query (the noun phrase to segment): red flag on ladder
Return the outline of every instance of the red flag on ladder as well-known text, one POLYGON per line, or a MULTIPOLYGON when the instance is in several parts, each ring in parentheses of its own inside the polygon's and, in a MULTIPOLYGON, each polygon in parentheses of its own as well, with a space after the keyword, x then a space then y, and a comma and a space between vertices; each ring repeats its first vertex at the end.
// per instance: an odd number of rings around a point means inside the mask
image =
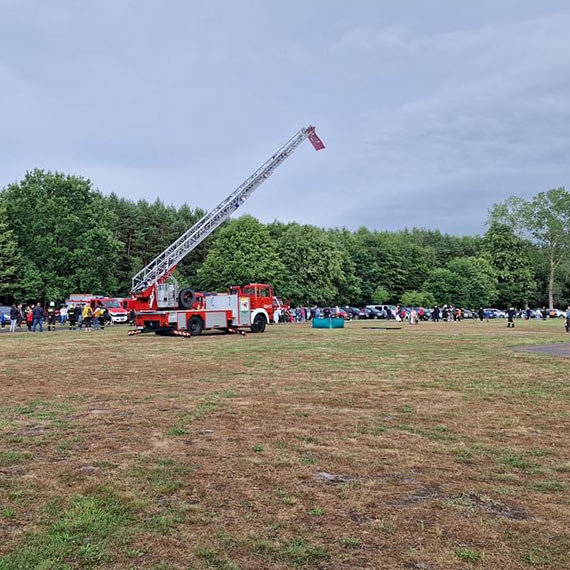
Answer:
POLYGON ((325 147, 324 143, 322 141, 316 133, 314 128, 313 128, 309 130, 308 134, 308 138, 311 143, 316 151, 318 151, 324 149, 325 147))

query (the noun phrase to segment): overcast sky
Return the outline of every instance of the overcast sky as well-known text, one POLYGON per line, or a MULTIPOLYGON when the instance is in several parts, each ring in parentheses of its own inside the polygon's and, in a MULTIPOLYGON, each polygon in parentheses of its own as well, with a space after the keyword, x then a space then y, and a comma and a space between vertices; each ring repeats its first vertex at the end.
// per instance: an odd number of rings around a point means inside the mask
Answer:
POLYGON ((570 184, 570 3, 560 0, 394 1, 296 0, 185 0, 0 0, 0 187, 22 178, 26 171, 36 167, 87 176, 104 194, 113 191, 122 196, 212 208, 300 128, 314 123, 328 148, 317 154, 307 141, 250 199, 242 210, 267 222, 276 219, 321 225, 389 229, 417 226, 463 234, 484 232, 488 206, 513 194, 529 197, 540 191, 570 184))

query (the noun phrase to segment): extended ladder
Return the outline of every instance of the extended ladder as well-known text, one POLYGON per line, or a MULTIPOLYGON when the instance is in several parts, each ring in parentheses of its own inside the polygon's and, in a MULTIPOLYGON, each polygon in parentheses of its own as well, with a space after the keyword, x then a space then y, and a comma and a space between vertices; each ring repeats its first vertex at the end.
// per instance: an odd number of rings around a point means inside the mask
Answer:
POLYGON ((132 278, 132 293, 140 293, 161 278, 168 275, 183 258, 194 249, 219 226, 242 204, 246 201, 256 188, 260 186, 273 172, 277 167, 285 161, 307 137, 317 151, 325 147, 315 132, 315 127, 309 126, 300 130, 232 193, 210 212, 202 218, 132 278))

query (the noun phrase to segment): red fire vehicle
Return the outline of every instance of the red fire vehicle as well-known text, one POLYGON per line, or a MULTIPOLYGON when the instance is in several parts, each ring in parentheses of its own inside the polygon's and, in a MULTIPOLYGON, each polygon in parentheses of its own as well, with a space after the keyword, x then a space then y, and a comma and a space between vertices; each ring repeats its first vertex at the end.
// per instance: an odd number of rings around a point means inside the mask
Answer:
POLYGON ((79 294, 76 293, 71 295, 64 303, 69 306, 71 304, 82 306, 86 304, 91 304, 92 308, 102 304, 107 310, 112 323, 126 323, 128 320, 128 312, 122 305, 123 300, 119 298, 114 298, 89 294, 79 294))
POLYGON ((273 317, 272 296, 273 288, 268 284, 252 284, 241 287, 234 287, 226 294, 207 294, 200 297, 193 303, 191 309, 143 310, 137 313, 136 323, 140 328, 136 331, 130 331, 129 335, 141 332, 154 332, 158 334, 169 335, 195 336, 200 334, 205 329, 215 329, 227 332, 237 332, 241 329, 248 328, 253 332, 264 332, 267 325, 273 317))
POLYGON ((263 332, 267 324, 273 320, 274 298, 272 285, 255 283, 231 288, 227 294, 196 293, 190 289, 180 289, 173 274, 179 262, 236 211, 264 181, 308 138, 315 150, 323 149, 324 145, 317 135, 313 126, 301 129, 223 201, 195 224, 138 273, 133 277, 131 295, 125 307, 135 310, 137 329, 128 333, 135 334, 150 332, 166 335, 194 336, 206 329, 216 329, 228 332, 242 332, 245 327, 254 332, 263 332))

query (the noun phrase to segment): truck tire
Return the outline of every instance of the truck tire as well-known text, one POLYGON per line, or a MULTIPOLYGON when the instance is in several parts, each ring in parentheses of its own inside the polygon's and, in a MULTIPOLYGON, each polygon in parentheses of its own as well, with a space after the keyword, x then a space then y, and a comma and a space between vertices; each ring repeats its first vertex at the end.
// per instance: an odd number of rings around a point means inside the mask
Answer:
POLYGON ((203 330, 204 326, 203 320, 199 317, 195 315, 190 318, 187 324, 187 331, 193 336, 197 336, 201 334, 203 330))
POLYGON ((181 308, 186 309, 191 309, 194 304, 196 300, 194 292, 190 289, 186 288, 181 290, 179 294, 179 304, 181 308))
POLYGON ((253 322, 251 326, 251 331, 254 333, 263 333, 265 330, 267 324, 267 320, 265 316, 262 314, 257 314, 255 317, 253 322))

